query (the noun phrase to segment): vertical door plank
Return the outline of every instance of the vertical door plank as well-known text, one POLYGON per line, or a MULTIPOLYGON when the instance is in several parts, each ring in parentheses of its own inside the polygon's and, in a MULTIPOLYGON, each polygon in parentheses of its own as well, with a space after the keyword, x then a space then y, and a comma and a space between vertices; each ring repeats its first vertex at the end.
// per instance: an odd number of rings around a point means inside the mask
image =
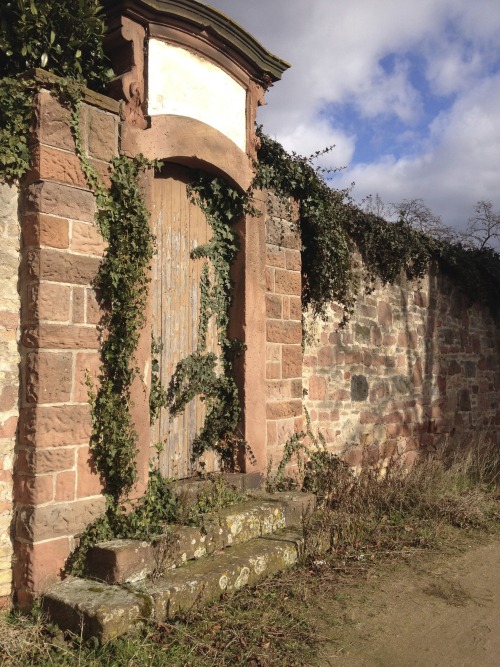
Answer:
MULTIPOLYGON (((155 338, 161 337, 163 349, 159 356, 160 362, 160 376, 163 387, 167 387, 179 361, 195 351, 198 341, 198 329, 200 302, 200 292, 199 285, 205 259, 191 260, 191 251, 211 238, 212 232, 201 209, 190 201, 187 194, 186 186, 190 179, 189 170, 176 165, 168 165, 161 175, 155 179, 153 216, 154 231, 157 237, 157 251, 153 263, 153 334, 155 338)), ((191 469, 190 460, 193 440, 203 424, 205 413, 205 404, 197 398, 190 402, 183 413, 172 420, 165 409, 151 431, 152 443, 163 442, 163 449, 160 455, 160 469, 165 477, 182 478, 190 475, 191 469)), ((215 323, 211 322, 207 339, 207 349, 218 353, 215 323)), ((211 453, 205 457, 206 471, 217 470, 217 460, 211 453)))

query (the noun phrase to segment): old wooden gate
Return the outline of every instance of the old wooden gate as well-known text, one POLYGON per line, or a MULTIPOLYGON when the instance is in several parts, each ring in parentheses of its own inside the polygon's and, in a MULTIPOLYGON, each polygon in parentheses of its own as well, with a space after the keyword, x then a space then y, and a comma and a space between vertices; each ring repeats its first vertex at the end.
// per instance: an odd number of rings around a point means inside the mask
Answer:
MULTIPOLYGON (((153 338, 162 341, 163 348, 158 355, 162 387, 167 388, 177 363, 195 350, 198 342, 198 322, 200 303, 200 278, 205 259, 191 259, 191 250, 211 239, 211 230, 201 209, 191 201, 187 193, 187 186, 191 179, 190 169, 169 163, 154 181, 153 216, 153 228, 157 238, 157 251, 153 263, 153 338)), ((191 460, 192 442, 204 421, 205 405, 199 398, 195 398, 188 405, 183 413, 172 419, 167 410, 163 410, 152 428, 152 444, 161 443, 160 470, 165 477, 182 478, 189 476, 193 470, 191 460)), ((218 469, 214 455, 206 454, 204 458, 205 470, 212 471, 218 469)), ((216 351, 216 333, 213 325, 208 334, 207 349, 216 351)))

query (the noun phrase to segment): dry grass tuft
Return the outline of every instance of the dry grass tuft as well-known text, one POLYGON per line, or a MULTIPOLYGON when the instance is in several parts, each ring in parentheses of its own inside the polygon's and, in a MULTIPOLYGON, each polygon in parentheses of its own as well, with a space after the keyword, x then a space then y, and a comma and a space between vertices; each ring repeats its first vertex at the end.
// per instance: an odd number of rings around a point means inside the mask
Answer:
POLYGON ((436 450, 421 457, 410 469, 399 456, 374 464, 365 461, 357 474, 338 457, 322 449, 314 452, 305 467, 304 488, 317 492, 319 500, 317 511, 306 520, 307 551, 313 556, 329 550, 339 553, 355 550, 361 547, 386 550, 403 548, 407 546, 420 547, 434 543, 443 524, 460 528, 486 528, 499 518, 497 493, 500 467, 500 449, 487 438, 479 438, 472 442, 448 441, 436 450))

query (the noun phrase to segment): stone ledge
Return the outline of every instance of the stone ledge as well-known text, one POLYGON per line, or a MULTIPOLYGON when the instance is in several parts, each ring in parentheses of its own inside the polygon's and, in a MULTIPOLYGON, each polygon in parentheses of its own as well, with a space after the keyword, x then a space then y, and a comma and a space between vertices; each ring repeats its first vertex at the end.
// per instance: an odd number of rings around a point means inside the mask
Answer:
POLYGON ((202 526, 173 526, 171 532, 151 543, 138 540, 112 540, 98 544, 89 551, 87 562, 88 575, 96 580, 118 584, 137 582, 159 569, 164 571, 178 567, 190 560, 195 560, 230 546, 241 544, 252 539, 269 534, 285 527, 301 527, 303 515, 314 508, 315 499, 314 495, 300 492, 268 493, 256 490, 252 494, 255 499, 223 509, 215 516, 207 516, 202 526))
POLYGON ((150 617, 151 602, 149 598, 139 593, 132 592, 124 588, 102 584, 87 580, 70 577, 54 586, 46 592, 42 600, 42 606, 48 612, 50 619, 58 625, 61 630, 86 638, 94 636, 105 642, 124 633, 141 618, 150 617))
POLYGON ((93 636, 103 643, 122 634, 143 620, 163 621, 182 611, 201 606, 220 597, 224 593, 236 591, 246 585, 251 585, 296 563, 300 557, 303 546, 303 536, 298 532, 284 531, 278 535, 255 539, 216 556, 190 563, 183 567, 172 571, 163 577, 125 588, 87 580, 69 578, 46 591, 42 601, 42 606, 52 620, 63 630, 85 638, 93 636))
POLYGON ((109 583, 132 583, 145 578, 156 570, 166 571, 180 566, 188 561, 195 560, 223 549, 247 542, 258 537, 270 534, 291 525, 300 525, 304 502, 311 503, 308 494, 299 494, 306 497, 303 502, 294 493, 276 497, 271 494, 221 510, 215 515, 207 515, 200 527, 192 526, 174 526, 170 532, 151 543, 134 540, 114 540, 98 544, 90 550, 87 559, 87 574, 92 578, 109 583))

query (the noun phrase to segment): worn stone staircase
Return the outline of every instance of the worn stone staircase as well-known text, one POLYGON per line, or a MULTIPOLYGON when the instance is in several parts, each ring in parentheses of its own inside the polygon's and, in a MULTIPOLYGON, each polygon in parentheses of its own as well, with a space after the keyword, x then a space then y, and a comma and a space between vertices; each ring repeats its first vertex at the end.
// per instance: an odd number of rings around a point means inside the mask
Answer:
POLYGON ((87 562, 89 579, 69 577, 45 591, 42 604, 50 619, 63 630, 87 637, 94 636, 103 642, 122 634, 145 620, 164 621, 183 611, 208 603, 225 593, 235 591, 291 566, 299 559, 303 544, 302 517, 314 504, 314 495, 294 492, 269 494, 255 491, 248 500, 207 516, 200 527, 179 525, 153 543, 134 540, 116 540, 99 544, 90 551, 87 562))

